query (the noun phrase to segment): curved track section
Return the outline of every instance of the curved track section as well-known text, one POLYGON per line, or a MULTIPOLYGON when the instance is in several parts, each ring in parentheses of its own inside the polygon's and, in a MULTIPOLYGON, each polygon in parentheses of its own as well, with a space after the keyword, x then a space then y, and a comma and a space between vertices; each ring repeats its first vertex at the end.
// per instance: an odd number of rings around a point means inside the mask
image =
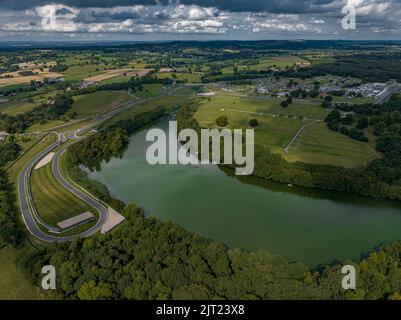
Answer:
POLYGON ((41 221, 42 220, 34 215, 37 215, 35 207, 29 191, 29 181, 32 169, 36 164, 39 161, 50 152, 61 144, 60 140, 46 148, 30 160, 21 171, 18 178, 18 194, 23 220, 29 232, 37 239, 47 242, 63 242, 70 241, 78 237, 88 237, 98 232, 106 221, 108 216, 108 210, 102 203, 76 188, 66 181, 60 172, 59 163, 61 154, 66 150, 64 148, 55 154, 53 161, 53 173, 60 184, 69 191, 95 209, 99 212, 99 218, 95 226, 84 232, 77 235, 63 237, 59 237, 52 235, 46 233, 40 229, 37 223, 37 220, 41 221))

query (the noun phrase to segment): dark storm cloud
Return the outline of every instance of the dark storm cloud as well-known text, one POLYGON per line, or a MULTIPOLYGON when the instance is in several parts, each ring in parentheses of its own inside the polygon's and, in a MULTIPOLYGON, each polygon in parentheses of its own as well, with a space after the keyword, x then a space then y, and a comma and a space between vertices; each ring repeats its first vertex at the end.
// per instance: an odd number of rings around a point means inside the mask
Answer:
POLYGON ((0 0, 0 7, 16 10, 24 9, 56 3, 79 8, 96 7, 104 8, 120 6, 139 5, 167 5, 170 3, 178 3, 189 5, 196 5, 204 7, 215 7, 221 10, 235 12, 249 11, 252 12, 259 12, 264 11, 272 13, 316 13, 325 11, 325 7, 330 4, 334 4, 337 2, 340 6, 342 1, 336 0, 217 0, 182 0, 180 1, 158 0, 105 0, 23 0, 0 0))
POLYGON ((89 11, 83 10, 85 11, 81 11, 75 19, 76 23, 77 22, 89 23, 98 22, 123 21, 129 19, 136 19, 140 17, 138 13, 134 12, 105 12, 89 11))
POLYGON ((137 34, 141 33, 177 35, 186 33, 225 34, 234 38, 270 37, 275 31, 281 38, 295 34, 302 38, 317 37, 340 37, 347 38, 352 37, 351 31, 341 29, 341 20, 344 16, 341 9, 347 3, 355 3, 357 8, 357 33, 365 37, 399 37, 401 26, 401 0, 366 0, 362 1, 340 0, 0 0, 0 32, 28 31, 37 32, 45 31, 52 32, 111 33, 116 32, 137 34), (44 29, 42 21, 51 14, 58 24, 51 30, 44 29), (45 5, 52 5, 44 8, 45 5))
POLYGON ((56 15, 64 15, 71 14, 72 12, 66 8, 61 8, 63 9, 60 9, 56 11, 56 15))

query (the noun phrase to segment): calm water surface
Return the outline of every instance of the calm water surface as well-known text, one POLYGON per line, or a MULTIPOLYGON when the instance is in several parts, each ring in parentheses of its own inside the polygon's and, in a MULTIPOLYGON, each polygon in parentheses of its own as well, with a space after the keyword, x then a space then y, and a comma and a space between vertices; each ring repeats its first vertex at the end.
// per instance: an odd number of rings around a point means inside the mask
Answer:
MULTIPOLYGON (((312 266, 322 263, 328 263, 334 260, 357 259, 378 245, 401 239, 401 207, 398 203, 373 201, 355 196, 293 188, 268 182, 255 178, 238 178, 214 166, 189 166, 175 165, 151 166, 147 164, 145 157, 146 150, 149 145, 145 140, 146 131, 142 130, 131 137, 130 144, 122 159, 113 159, 108 163, 102 163, 100 171, 89 173, 90 178, 100 181, 110 189, 112 194, 126 202, 133 202, 143 207, 148 214, 164 220, 170 220, 189 230, 209 238, 220 241, 230 246, 251 250, 265 249, 282 255, 291 261, 300 261, 312 266)), ((168 128, 168 119, 157 122, 153 127, 164 129, 168 128)))

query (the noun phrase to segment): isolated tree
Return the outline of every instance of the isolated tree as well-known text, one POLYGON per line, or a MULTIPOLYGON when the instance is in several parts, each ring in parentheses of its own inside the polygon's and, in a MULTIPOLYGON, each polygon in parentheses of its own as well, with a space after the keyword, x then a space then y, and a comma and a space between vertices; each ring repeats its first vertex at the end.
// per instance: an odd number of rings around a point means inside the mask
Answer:
POLYGON ((224 127, 228 125, 228 118, 225 116, 221 116, 216 119, 216 124, 220 127, 224 127))
POLYGON ((283 100, 284 101, 281 101, 280 105, 282 106, 280 107, 287 108, 288 106, 288 101, 287 100, 283 100))
POLYGON ((255 126, 256 128, 259 124, 257 119, 251 119, 249 123, 251 127, 255 128, 255 126))

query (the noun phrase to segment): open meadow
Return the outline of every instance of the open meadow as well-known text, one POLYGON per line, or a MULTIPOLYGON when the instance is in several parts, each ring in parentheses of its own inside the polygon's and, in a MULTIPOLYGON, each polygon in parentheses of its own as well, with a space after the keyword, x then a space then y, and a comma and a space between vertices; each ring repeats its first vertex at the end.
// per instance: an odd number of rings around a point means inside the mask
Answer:
POLYGON ((120 105, 128 102, 134 99, 124 91, 95 91, 97 92, 76 96, 73 98, 74 102, 71 109, 68 111, 71 113, 75 113, 77 118, 84 118, 105 112, 110 110, 120 105))
POLYGON ((36 288, 17 268, 14 261, 15 255, 15 250, 11 247, 5 247, 0 250, 0 300, 11 300, 15 299, 30 300, 40 300, 45 298, 40 292, 39 288, 36 288))
POLYGON ((228 119, 230 129, 238 128, 243 129, 250 128, 249 123, 251 119, 257 119, 259 124, 255 131, 256 142, 267 146, 274 152, 282 154, 289 162, 300 161, 311 163, 315 163, 339 165, 347 167, 355 167, 364 165, 379 156, 378 152, 373 149, 368 145, 351 139, 328 129, 326 124, 322 121, 329 112, 325 109, 321 108, 319 104, 304 102, 295 102, 285 109, 279 105, 280 100, 276 99, 241 98, 233 96, 216 96, 209 99, 203 98, 198 100, 198 107, 195 117, 203 128, 217 128, 216 119, 224 114, 228 119), (286 151, 285 150, 300 129, 300 133, 286 151))

